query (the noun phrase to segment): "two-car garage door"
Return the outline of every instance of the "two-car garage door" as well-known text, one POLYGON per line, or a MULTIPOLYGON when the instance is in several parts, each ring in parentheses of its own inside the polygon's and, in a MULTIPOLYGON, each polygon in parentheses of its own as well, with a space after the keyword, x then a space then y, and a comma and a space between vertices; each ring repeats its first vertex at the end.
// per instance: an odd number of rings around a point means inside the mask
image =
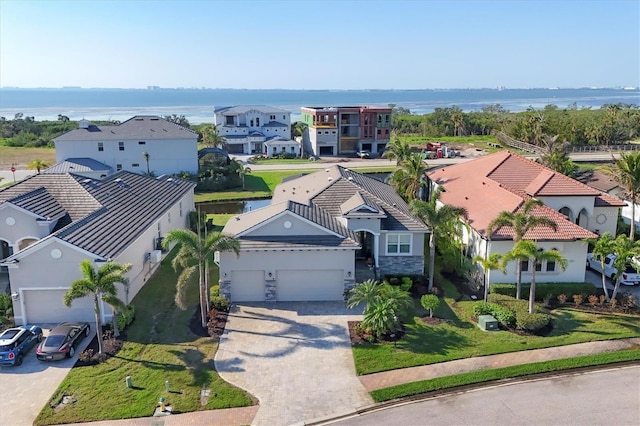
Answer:
POLYGON ((24 305, 26 312, 25 319, 25 323, 35 324, 52 323, 58 323, 68 321, 93 321, 95 317, 92 297, 88 297, 77 299, 72 302, 71 307, 66 307, 63 302, 63 297, 66 291, 61 289, 50 290, 40 289, 36 290, 32 289, 23 289, 22 294, 24 298, 24 305))
MULTIPOLYGON (((344 283, 342 270, 277 270, 275 274, 275 279, 272 283, 276 286, 276 301, 328 301, 343 300, 344 283)), ((233 271, 231 279, 231 301, 236 302, 265 301, 265 273, 262 269, 254 271, 233 271)))

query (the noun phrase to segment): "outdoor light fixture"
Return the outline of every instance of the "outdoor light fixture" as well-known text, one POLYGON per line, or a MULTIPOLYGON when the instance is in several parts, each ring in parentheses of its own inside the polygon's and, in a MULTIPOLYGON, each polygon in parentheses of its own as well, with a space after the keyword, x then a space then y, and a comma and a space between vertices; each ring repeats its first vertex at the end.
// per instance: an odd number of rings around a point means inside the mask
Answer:
POLYGON ((11 294, 11 298, 15 301, 19 300, 20 296, 19 293, 15 292, 14 292, 11 294))

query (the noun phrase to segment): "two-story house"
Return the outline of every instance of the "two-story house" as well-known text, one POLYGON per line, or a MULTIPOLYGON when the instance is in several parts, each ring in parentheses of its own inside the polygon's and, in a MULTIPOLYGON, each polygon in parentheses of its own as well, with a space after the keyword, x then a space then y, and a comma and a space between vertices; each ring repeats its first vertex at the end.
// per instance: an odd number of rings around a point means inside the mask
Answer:
POLYGON ((271 205, 230 218, 223 231, 237 236, 241 242, 240 256, 225 252, 217 254, 220 271, 221 293, 233 301, 286 301, 343 300, 344 292, 365 279, 374 277, 356 277, 360 265, 367 272, 366 261, 379 277, 385 274, 422 274, 424 270, 424 237, 429 231, 423 222, 411 214, 407 205, 391 186, 375 179, 339 166, 333 166, 324 170, 287 180, 276 187, 271 205))
MULTIPOLYGON (((140 174, 150 172, 156 175, 175 174, 182 172, 198 173, 198 151, 197 146, 198 134, 186 128, 157 116, 141 116, 132 118, 118 125, 95 125, 84 119, 79 122, 79 127, 54 138, 57 163, 69 162, 73 165, 86 162, 86 159, 92 159, 107 166, 103 169, 115 171, 125 170, 140 174)), ((71 168, 65 171, 75 172, 71 168)))
POLYGON ((296 156, 301 156, 301 147, 300 143, 291 139, 291 112, 274 107, 255 105, 243 105, 241 106, 219 107, 214 110, 214 123, 220 136, 224 137, 226 141, 226 148, 229 153, 242 154, 264 154, 270 156, 285 153, 296 156))
MULTIPOLYGON (((75 300, 70 309, 63 305, 63 295, 74 281, 81 278, 80 264, 83 259, 90 259, 97 268, 111 260, 122 264, 131 262, 132 268, 126 275, 129 281, 126 286, 118 286, 120 300, 130 302, 157 268, 163 257, 160 241, 169 230, 188 227, 188 213, 194 209, 194 183, 175 178, 157 178, 121 171, 99 180, 69 173, 57 174, 52 173, 36 175, 0 190, 0 239, 2 249, 0 264, 5 271, 2 278, 9 281, 16 324, 37 323, 53 323, 65 321, 92 321, 95 317, 91 297, 75 300)), ((111 307, 101 306, 103 322, 112 316, 111 307)))
POLYGON ((382 153, 390 141, 392 108, 366 106, 350 107, 302 107, 302 120, 307 126, 303 138, 308 150, 317 156, 333 156, 354 154, 358 151, 366 151, 376 154, 382 153))
MULTIPOLYGON (((531 214, 548 218, 555 222, 557 227, 555 231, 547 227, 536 227, 524 234, 525 239, 534 240, 540 249, 558 249, 568 259, 568 268, 563 272, 554 262, 532 265, 525 261, 522 265, 523 280, 529 278, 534 267, 537 282, 582 282, 585 278, 585 265, 588 246, 585 240, 606 232, 615 235, 619 210, 624 205, 622 201, 605 193, 545 167, 524 157, 508 151, 503 151, 466 162, 441 167, 427 173, 432 188, 440 187, 444 189, 439 198, 440 203, 465 208, 468 213, 466 220, 468 227, 462 242, 467 248, 468 256, 488 256, 493 253, 503 254, 512 249, 514 242, 513 228, 501 227, 489 236, 487 226, 503 211, 519 213, 528 199, 534 198, 542 202, 543 206, 535 207, 531 214)), ((515 263, 511 261, 505 274, 491 271, 491 282, 515 282, 515 263)))

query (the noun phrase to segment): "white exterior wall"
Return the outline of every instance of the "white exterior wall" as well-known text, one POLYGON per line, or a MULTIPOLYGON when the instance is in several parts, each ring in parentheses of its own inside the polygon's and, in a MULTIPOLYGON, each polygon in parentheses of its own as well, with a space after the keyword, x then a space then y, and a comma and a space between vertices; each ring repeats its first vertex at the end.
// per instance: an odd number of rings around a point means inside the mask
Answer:
MULTIPOLYGON (((588 219, 588 229, 601 235, 607 232, 615 236, 617 231, 617 224, 618 214, 620 209, 617 207, 596 207, 594 210, 594 216, 588 219)), ((639 213, 636 210, 636 215, 639 213)))
POLYGON ((578 216, 583 209, 587 211, 589 217, 593 216, 594 210, 594 196, 564 196, 562 197, 538 197, 542 202, 549 207, 557 211, 559 211, 565 207, 569 208, 572 212, 573 216, 573 222, 575 223, 578 216))
POLYGON ((197 173, 198 168, 197 147, 197 136, 189 139, 130 139, 101 141, 104 148, 103 152, 98 150, 99 141, 56 141, 56 161, 61 162, 69 158, 80 158, 85 157, 94 159, 110 166, 117 172, 117 165, 121 164, 123 170, 141 174, 146 172, 146 162, 143 156, 143 151, 149 153, 149 169, 157 175, 178 173, 182 171, 187 171, 191 173, 197 173), (119 151, 119 142, 124 142, 124 151, 119 151), (145 144, 138 144, 143 140, 145 144))
POLYGON ((34 216, 20 209, 13 208, 9 205, 5 205, 4 208, 0 207, 0 239, 4 240, 12 247, 14 253, 18 252, 19 242, 26 238, 39 239, 49 234, 49 227, 39 226, 34 216))

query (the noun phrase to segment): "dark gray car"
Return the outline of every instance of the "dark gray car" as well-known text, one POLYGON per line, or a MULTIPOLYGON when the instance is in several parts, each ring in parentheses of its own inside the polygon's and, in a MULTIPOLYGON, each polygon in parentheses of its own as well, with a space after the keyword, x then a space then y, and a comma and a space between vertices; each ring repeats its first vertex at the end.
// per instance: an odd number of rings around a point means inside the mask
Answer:
POLYGON ((40 343, 36 350, 36 355, 39 360, 47 361, 64 359, 66 357, 71 358, 74 356, 76 346, 86 337, 90 335, 90 326, 87 322, 79 323, 66 322, 58 325, 50 331, 49 335, 40 343))

